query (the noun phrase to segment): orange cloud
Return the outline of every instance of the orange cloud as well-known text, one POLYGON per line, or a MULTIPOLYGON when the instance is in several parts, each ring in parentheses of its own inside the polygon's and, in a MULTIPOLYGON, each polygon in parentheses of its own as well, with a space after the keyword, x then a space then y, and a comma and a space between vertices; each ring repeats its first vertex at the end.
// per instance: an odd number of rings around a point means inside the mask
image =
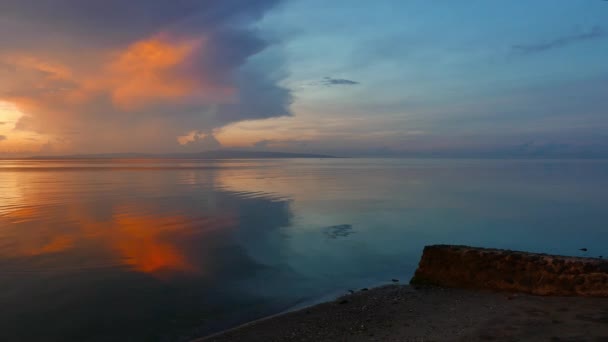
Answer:
MULTIPOLYGON (((83 64, 66 64, 43 55, 35 57, 24 53, 0 56, 0 62, 15 66, 14 73, 0 74, 0 86, 11 90, 0 95, 0 100, 12 105, 25 117, 19 118, 18 130, 45 134, 46 138, 37 144, 15 139, 15 133, 11 133, 11 151, 27 147, 35 151, 41 149, 48 141, 53 141, 54 150, 58 151, 79 147, 80 140, 90 138, 90 128, 95 125, 95 132, 100 138, 99 145, 108 136, 125 140, 152 140, 159 135, 159 131, 167 128, 166 121, 141 119, 136 133, 141 136, 131 137, 133 131, 117 123, 131 113, 142 117, 151 116, 151 112, 158 112, 164 103, 178 109, 180 105, 219 105, 233 102, 236 90, 227 80, 218 81, 216 77, 209 75, 216 72, 201 65, 206 47, 206 38, 189 39, 166 35, 156 35, 119 49, 107 50, 83 64), (88 134, 80 136, 66 135, 65 132, 83 132, 89 130, 88 134), (100 122, 103 117, 109 119, 100 122)), ((175 141, 176 136, 185 132, 178 131, 166 141, 175 141)), ((9 148, 4 144, 3 150, 9 148)))
POLYGON ((181 78, 171 74, 171 69, 179 65, 201 45, 202 41, 191 41, 172 44, 155 39, 151 39, 135 43, 117 56, 108 67, 110 77, 109 84, 113 102, 123 109, 128 109, 141 106, 151 99, 173 99, 193 93, 197 86, 195 79, 181 78))
POLYGON ((17 93, 5 96, 5 100, 15 104, 23 113, 37 113, 49 109, 57 114, 79 116, 78 105, 85 105, 106 93, 116 109, 124 111, 134 111, 159 102, 168 102, 184 100, 217 104, 231 102, 236 88, 222 84, 215 84, 211 78, 207 79, 201 69, 194 73, 188 71, 190 61, 204 53, 205 39, 184 39, 162 35, 157 35, 153 37, 135 42, 122 50, 107 52, 100 62, 92 68, 77 71, 64 64, 42 58, 25 55, 12 55, 2 60, 20 68, 21 77, 29 71, 35 73, 35 87, 22 94, 17 93))
POLYGON ((195 94, 207 100, 212 100, 217 103, 226 102, 234 92, 234 88, 215 85, 200 75, 194 77, 180 73, 178 69, 196 54, 204 53, 205 39, 185 40, 170 42, 166 39, 156 37, 134 43, 125 50, 118 53, 107 67, 109 77, 107 85, 111 92, 114 104, 125 111, 139 108, 152 100, 174 100, 195 94))
MULTIPOLYGON (((224 1, 187 1, 181 5, 163 0, 150 7, 142 0, 112 2, 103 21, 82 21, 83 13, 93 13, 99 9, 85 1, 76 1, 61 11, 53 1, 52 10, 43 10, 37 6, 17 6, 14 20, 0 22, 9 39, 0 46, 0 100, 14 104, 25 116, 17 122, 15 130, 46 135, 32 150, 32 154, 58 154, 124 152, 174 152, 200 148, 198 142, 180 146, 176 141, 178 137, 193 131, 208 132, 232 122, 290 115, 291 92, 279 83, 285 76, 278 61, 268 64, 268 58, 254 58, 275 42, 261 37, 254 24, 277 0, 255 0, 256 4, 236 6, 224 1), (52 34, 39 35, 39 29, 46 26, 54 28, 52 34), (124 13, 139 13, 135 22, 124 13), (142 7, 158 9, 153 11, 142 11, 142 7), (23 33, 23 39, 14 36, 23 33)), ((11 150, 22 150, 14 135, 1 134, 10 138, 11 150)), ((2 148, 7 152, 5 140, 2 148)))
POLYGON ((2 59, 6 63, 11 63, 16 66, 25 69, 35 70, 46 74, 45 78, 54 79, 72 79, 72 71, 64 65, 48 61, 42 60, 37 57, 20 54, 16 55, 9 55, 2 59))

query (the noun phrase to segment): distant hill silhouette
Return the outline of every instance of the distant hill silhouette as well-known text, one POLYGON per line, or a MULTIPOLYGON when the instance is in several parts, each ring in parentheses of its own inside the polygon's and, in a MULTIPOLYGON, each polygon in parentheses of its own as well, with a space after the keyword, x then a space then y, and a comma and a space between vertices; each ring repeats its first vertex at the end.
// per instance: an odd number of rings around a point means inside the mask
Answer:
POLYGON ((84 154, 53 156, 38 156, 32 157, 29 159, 127 159, 131 158, 152 159, 158 158, 159 159, 245 159, 268 158, 337 158, 334 156, 318 154, 294 153, 259 151, 220 150, 209 151, 194 153, 180 153, 158 154, 134 153, 119 153, 97 154, 84 154))

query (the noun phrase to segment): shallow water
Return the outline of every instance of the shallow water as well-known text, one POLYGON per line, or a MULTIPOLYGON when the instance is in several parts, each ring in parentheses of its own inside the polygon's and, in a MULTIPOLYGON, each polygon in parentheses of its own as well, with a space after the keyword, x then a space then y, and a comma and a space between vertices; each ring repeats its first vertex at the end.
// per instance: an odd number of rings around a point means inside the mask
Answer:
POLYGON ((439 243, 463 244, 573 255, 608 255, 608 161, 562 161, 391 159, 271 159, 263 160, 85 160, 54 161, 0 160, 0 308, 0 341, 34 340, 57 341, 166 341, 182 340, 318 300, 329 294, 390 282, 394 277, 406 282, 412 275, 424 245, 439 243))

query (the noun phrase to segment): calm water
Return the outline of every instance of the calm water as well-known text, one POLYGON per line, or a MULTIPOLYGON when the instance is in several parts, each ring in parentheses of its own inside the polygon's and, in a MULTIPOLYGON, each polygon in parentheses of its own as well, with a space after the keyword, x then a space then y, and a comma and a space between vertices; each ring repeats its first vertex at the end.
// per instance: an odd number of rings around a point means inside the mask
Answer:
POLYGON ((252 160, 186 161, 156 160, 0 161, 0 341, 157 341, 181 340, 358 288, 390 282, 391 278, 410 279, 424 244, 455 243, 577 255, 581 247, 589 248, 588 255, 608 255, 608 161, 489 161, 467 160, 296 159, 292 160, 252 160))

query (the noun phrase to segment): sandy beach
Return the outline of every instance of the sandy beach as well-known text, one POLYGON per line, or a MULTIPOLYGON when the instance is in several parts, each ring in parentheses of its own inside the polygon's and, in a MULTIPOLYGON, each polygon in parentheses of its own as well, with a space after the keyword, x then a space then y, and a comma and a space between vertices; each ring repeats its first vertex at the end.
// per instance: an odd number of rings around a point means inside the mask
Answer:
POLYGON ((362 290, 316 306, 254 322, 198 341, 367 341, 608 341, 608 298, 570 297, 547 297, 486 291, 477 291, 431 287, 414 287, 402 285, 390 285, 369 290, 362 290))

